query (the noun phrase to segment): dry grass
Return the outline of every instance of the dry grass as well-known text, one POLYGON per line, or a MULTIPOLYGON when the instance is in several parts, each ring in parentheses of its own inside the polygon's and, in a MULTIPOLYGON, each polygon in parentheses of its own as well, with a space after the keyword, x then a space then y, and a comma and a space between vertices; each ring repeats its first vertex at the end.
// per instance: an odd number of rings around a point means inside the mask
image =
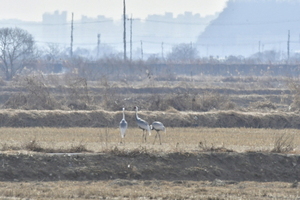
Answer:
MULTIPOLYGON (((297 107, 297 101, 290 92, 294 93, 295 87, 288 87, 286 83, 286 77, 273 77, 265 76, 261 77, 243 76, 244 77, 209 76, 197 75, 192 77, 183 75, 177 76, 171 80, 165 80, 155 75, 151 80, 145 77, 137 80, 128 78, 114 80, 109 76, 104 75, 96 81, 88 81, 88 78, 80 78, 74 74, 68 74, 64 75, 55 75, 47 76, 39 75, 19 77, 16 82, 6 83, 4 93, 0 92, 3 96, 0 100, 0 106, 13 109, 32 109, 45 110, 49 109, 74 110, 94 110, 100 108, 106 110, 115 111, 120 110, 122 106, 131 107, 138 105, 143 105, 146 110, 161 110, 165 111, 171 107, 178 110, 192 110, 197 111, 220 110, 238 110, 242 108, 261 110, 272 109, 287 111, 293 100, 294 102, 291 108, 297 107), (254 102, 253 106, 249 106, 249 102, 254 102)), ((293 84, 298 82, 292 80, 293 84)))
POLYGON ((128 128, 124 144, 120 144, 121 139, 118 128, 1 128, 0 133, 2 150, 33 150, 45 152, 59 152, 76 151, 80 152, 85 151, 100 152, 104 152, 116 150, 121 151, 125 150, 136 151, 144 148, 149 151, 177 152, 210 151, 226 151, 231 150, 239 152, 252 151, 274 151, 274 147, 282 148, 287 152, 300 152, 300 130, 294 129, 259 129, 237 128, 167 128, 167 133, 161 133, 162 141, 162 145, 157 144, 152 145, 156 132, 152 132, 152 136, 148 136, 146 144, 142 142, 142 130, 135 128, 128 128), (285 149, 290 143, 292 137, 293 148, 285 149), (282 134, 285 140, 278 140, 278 138, 282 138, 282 134))
MULTIPOLYGON (((141 130, 136 128, 129 128, 126 137, 125 144, 120 144, 119 130, 116 128, 1 128, 0 131, 2 150, 8 153, 20 152, 25 151, 24 147, 47 149, 62 150, 70 150, 74 147, 84 148, 87 150, 97 152, 108 152, 117 154, 132 153, 182 152, 226 150, 231 149, 235 151, 271 151, 274 146, 274 141, 284 135, 284 137, 293 137, 293 141, 295 145, 293 152, 300 152, 300 130, 292 129, 277 130, 271 129, 257 129, 235 128, 230 129, 220 128, 168 128, 166 134, 162 133, 163 145, 151 145, 155 135, 155 131, 148 139, 147 143, 142 143, 141 130)), ((171 181, 149 180, 127 180, 115 179, 117 180, 99 181, 85 181, 25 182, 0 182, 0 199, 14 198, 55 199, 174 199, 298 199, 300 194, 298 188, 294 187, 292 183, 272 182, 265 183, 259 182, 240 182, 217 180, 211 182, 207 181, 171 181)))
POLYGON ((218 181, 219 185, 214 182, 202 181, 175 181, 171 182, 154 180, 145 181, 129 180, 118 180, 104 181, 98 181, 94 182, 90 181, 76 182, 67 181, 49 182, 40 182, 10 183, 0 182, 0 199, 7 199, 7 197, 16 197, 21 199, 27 197, 35 199, 211 199, 282 199, 298 199, 300 194, 298 188, 292 188, 290 183, 268 182, 270 183, 244 182, 240 182, 218 181))

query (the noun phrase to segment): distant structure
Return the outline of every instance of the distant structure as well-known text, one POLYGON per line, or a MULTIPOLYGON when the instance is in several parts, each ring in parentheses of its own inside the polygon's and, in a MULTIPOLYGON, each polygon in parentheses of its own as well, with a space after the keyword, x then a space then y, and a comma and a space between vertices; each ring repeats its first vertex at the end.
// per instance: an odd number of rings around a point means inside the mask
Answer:
MULTIPOLYGON (((143 44, 143 56, 146 60, 150 56, 154 55, 161 56, 161 45, 164 41, 164 51, 167 52, 175 45, 179 43, 187 43, 194 42, 198 35, 202 32, 212 19, 215 19, 217 15, 201 17, 201 15, 188 12, 175 16, 171 13, 167 12, 162 15, 150 15, 144 20, 136 18, 132 20, 132 59, 141 59, 140 40, 143 44)), ((81 16, 81 20, 74 20, 74 55, 77 48, 93 50, 95 58, 98 52, 100 57, 105 56, 110 53, 123 52, 123 39, 122 34, 117 34, 123 32, 123 20, 120 12, 120 19, 116 20, 100 15, 96 17, 81 16), (101 34, 101 45, 98 51, 98 34, 101 34)), ((56 11, 52 13, 44 13, 42 17, 42 22, 27 22, 19 20, 0 20, 0 27, 19 27, 26 30, 33 35, 38 45, 46 45, 50 43, 58 44, 62 47, 66 48, 70 46, 70 30, 71 22, 67 19, 71 19, 71 13, 64 11, 56 11)), ((126 23, 126 31, 130 30, 130 23, 126 23)))
POLYGON ((43 36, 42 41, 44 41, 47 43, 51 43, 66 44, 67 41, 69 44, 70 32, 70 26, 67 22, 67 12, 65 11, 62 12, 56 11, 53 13, 44 13, 42 19, 42 28, 43 36))

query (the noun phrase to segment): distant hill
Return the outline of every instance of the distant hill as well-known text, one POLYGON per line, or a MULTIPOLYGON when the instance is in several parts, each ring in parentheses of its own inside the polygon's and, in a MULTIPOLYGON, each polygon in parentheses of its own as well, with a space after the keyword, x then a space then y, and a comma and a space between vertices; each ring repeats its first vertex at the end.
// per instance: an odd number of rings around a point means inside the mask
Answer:
POLYGON ((300 0, 231 0, 227 3, 227 7, 221 12, 217 18, 210 23, 202 34, 198 37, 197 44, 201 56, 220 56, 239 55, 248 56, 260 51, 273 50, 281 52, 284 55, 286 55, 287 49, 288 31, 290 30, 290 52, 292 53, 300 50, 300 0))

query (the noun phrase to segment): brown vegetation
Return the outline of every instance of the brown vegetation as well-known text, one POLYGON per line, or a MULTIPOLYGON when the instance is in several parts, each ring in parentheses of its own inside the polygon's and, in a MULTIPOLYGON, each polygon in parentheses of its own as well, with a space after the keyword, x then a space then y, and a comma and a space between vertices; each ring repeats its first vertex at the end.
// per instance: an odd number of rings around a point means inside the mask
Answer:
MULTIPOLYGON (((300 117, 297 113, 289 112, 278 112, 262 113, 256 112, 226 111, 194 112, 190 112, 171 110, 165 111, 147 111, 141 110, 139 115, 150 123, 157 120, 163 122, 165 126, 170 127, 237 127, 260 128, 300 128, 300 117)), ((4 110, 0 110, 0 126, 5 127, 117 127, 122 117, 121 111, 113 112, 101 110, 85 111, 41 110, 13 110, 8 109, 4 110)), ((134 111, 130 111, 126 111, 126 118, 130 126, 135 127, 134 111)))
POLYGON ((69 198, 84 199, 105 198, 140 199, 138 198, 151 199, 155 198, 174 199, 218 199, 229 198, 233 199, 244 198, 248 199, 281 198, 298 198, 299 164, 299 151, 300 135, 298 129, 285 129, 280 130, 270 129, 222 128, 168 128, 166 134, 162 134, 162 145, 152 145, 153 137, 149 137, 148 143, 142 143, 141 130, 129 127, 124 144, 119 144, 120 140, 119 130, 115 128, 0 128, 0 134, 2 146, 0 176, 0 188, 1 198, 54 198, 65 199, 69 198), (274 147, 278 147, 282 152, 287 154, 274 153, 274 147), (289 141, 285 138, 294 138, 289 141))
POLYGON ((154 110, 166 111, 173 109, 180 111, 192 111, 205 112, 215 110, 224 110, 261 111, 266 112, 279 110, 285 112, 290 110, 290 106, 296 111, 296 102, 298 95, 295 88, 299 83, 299 81, 292 79, 293 87, 287 83, 287 78, 283 77, 278 78, 266 77, 245 77, 244 79, 232 77, 232 81, 228 81, 225 77, 194 76, 190 78, 186 76, 177 77, 171 81, 164 81, 163 76, 147 78, 140 81, 134 81, 128 82, 128 80, 111 81, 108 76, 104 76, 98 81, 90 81, 75 74, 55 75, 36 75, 21 77, 11 82, 5 83, 2 88, 0 103, 3 103, 3 108, 18 109, 57 110, 95 110, 99 109, 111 111, 115 111, 120 110, 124 106, 128 108, 138 105, 143 109, 155 111, 154 110), (278 85, 282 86, 280 89, 278 85))
MULTIPOLYGON (((143 63, 132 63, 121 68, 115 60, 105 60, 105 67, 95 65, 79 59, 66 63, 70 72, 62 75, 46 75, 38 74, 16 77, 11 82, 0 80, 0 104, 2 108, 0 112, 1 161, 0 178, 0 198, 35 198, 39 199, 60 198, 93 199, 97 198, 116 199, 233 199, 298 198, 299 164, 300 125, 299 112, 299 80, 293 78, 264 76, 211 76, 189 73, 175 74, 172 70, 174 66, 152 67, 143 63), (167 129, 167 133, 161 133, 163 145, 152 145, 154 137, 149 137, 148 143, 142 143, 141 130, 136 127, 133 106, 140 106, 139 116, 150 123, 157 120, 163 122, 167 129), (129 124, 124 144, 120 144, 118 125, 122 117, 122 107, 126 108, 126 119, 129 124)), ((238 70, 237 66, 226 66, 218 67, 222 71, 238 70)), ((186 70, 191 69, 198 70, 197 66, 187 66, 186 70)))
POLYGON ((300 132, 296 129, 258 129, 236 128, 175 128, 167 127, 167 133, 161 133, 162 141, 163 145, 151 145, 154 138, 154 136, 149 137, 149 143, 142 143, 142 130, 135 128, 128 128, 124 145, 119 144, 121 138, 119 132, 118 128, 1 128, 0 132, 2 151, 21 151, 26 150, 38 152, 68 153, 77 152, 92 152, 96 153, 103 152, 112 152, 122 155, 126 152, 133 152, 149 153, 154 154, 161 151, 165 153, 184 152, 247 152, 251 151, 268 152, 274 151, 274 146, 285 151, 275 151, 279 153, 296 152, 300 151, 299 147, 300 141, 300 132))

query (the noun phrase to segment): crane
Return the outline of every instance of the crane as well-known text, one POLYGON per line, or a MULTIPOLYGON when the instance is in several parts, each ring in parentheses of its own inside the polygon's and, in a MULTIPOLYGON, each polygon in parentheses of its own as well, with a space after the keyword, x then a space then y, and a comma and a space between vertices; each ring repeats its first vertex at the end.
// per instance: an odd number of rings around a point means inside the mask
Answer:
POLYGON ((136 112, 136 121, 139 128, 143 130, 143 134, 142 138, 144 142, 146 142, 147 136, 148 135, 144 132, 147 131, 150 137, 151 133, 151 132, 149 124, 144 120, 140 118, 139 119, 137 112, 138 112, 138 108, 136 105, 134 108, 136 112))
POLYGON ((158 132, 163 131, 166 133, 166 129, 164 125, 162 125, 164 124, 158 121, 154 121, 150 126, 151 131, 152 130, 156 130, 157 132, 157 133, 154 140, 153 144, 155 144, 155 143, 157 136, 159 136, 160 144, 160 145, 162 144, 161 141, 160 133, 158 132))
POLYGON ((121 109, 123 110, 123 116, 122 120, 121 120, 119 125, 121 138, 121 143, 123 143, 123 140, 126 134, 126 132, 128 125, 125 119, 125 108, 121 109))

